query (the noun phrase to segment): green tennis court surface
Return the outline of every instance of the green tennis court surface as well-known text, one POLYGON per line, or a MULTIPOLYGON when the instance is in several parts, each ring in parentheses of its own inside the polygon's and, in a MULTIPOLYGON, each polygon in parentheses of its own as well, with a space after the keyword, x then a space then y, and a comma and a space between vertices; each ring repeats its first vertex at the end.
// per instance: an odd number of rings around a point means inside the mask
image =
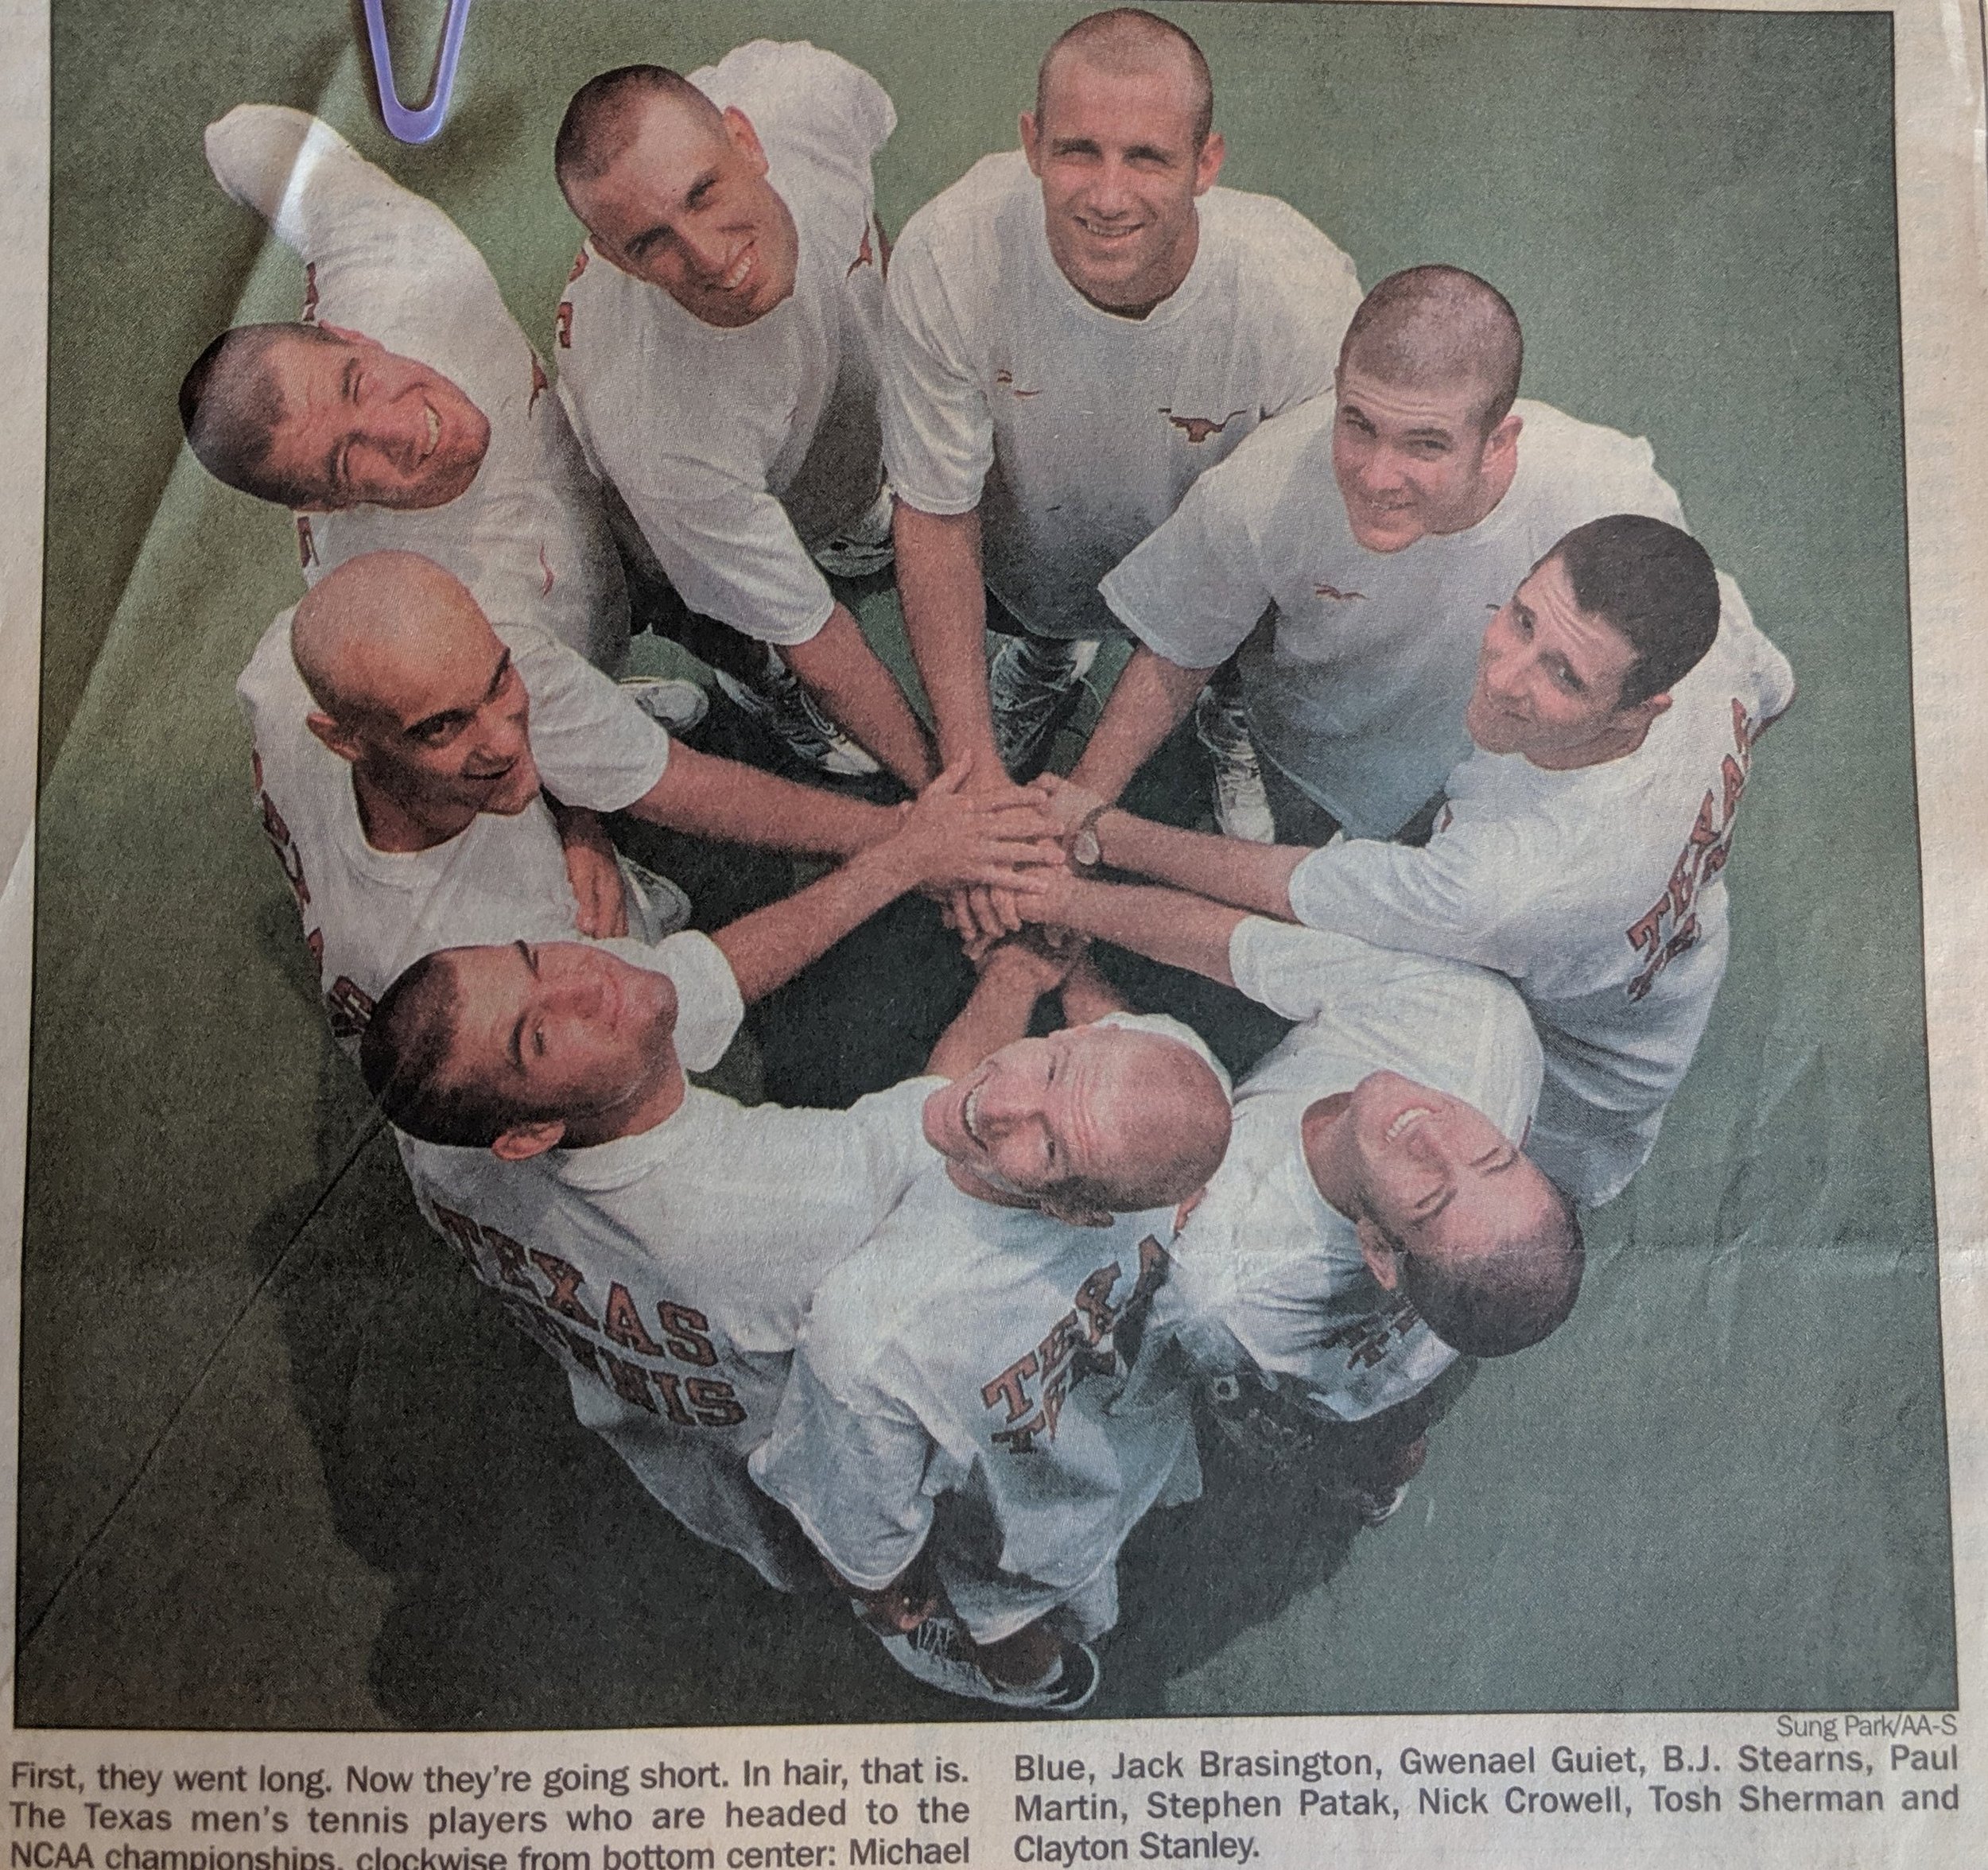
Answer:
MULTIPOLYGON (((1061 4, 624 4, 481 0, 448 129, 425 150, 394 146, 373 121, 350 10, 304 0, 56 0, 49 597, 21 1410, 19 1721, 145 1726, 534 1725, 946 1717, 970 1711, 902 1679, 837 1603, 782 1600, 681 1532, 573 1418, 558 1372, 507 1326, 414 1212, 391 1150, 322 1029, 290 900, 253 814, 234 675, 299 584, 288 518, 213 486, 181 455, 171 398, 183 367, 223 323, 295 313, 299 269, 206 175, 200 128, 244 99, 314 108, 461 223, 542 345, 577 235, 551 180, 550 137, 569 92, 593 72, 639 58, 694 67, 749 37, 812 37, 876 73, 901 118, 876 172, 887 227, 1013 134, 1041 49, 1084 8, 1061 4)), ((1136 1540, 1098 1712, 1951 1705, 1955 1686, 1913 828, 1887 17, 1208 5, 1170 7, 1210 54, 1233 185, 1283 195, 1347 249, 1366 283, 1415 261, 1454 261, 1501 285, 1527 326, 1527 394, 1652 440, 1695 526, 1798 670, 1802 696, 1756 763, 1733 867, 1734 960, 1704 1049, 1647 1170, 1591 1227, 1588 1286, 1571 1325, 1537 1352, 1486 1368, 1440 1428, 1404 1511, 1376 1533, 1302 1489, 1212 1476, 1210 1498, 1136 1540)), ((846 1086, 910 1047, 959 989, 960 965, 914 909, 863 936, 771 1010, 729 1083, 846 1086)), ((785 887, 786 865, 705 852, 676 865, 709 916, 785 887)), ((437 38, 441 4, 400 5, 410 61, 437 38)), ((888 587, 864 596, 864 623, 902 660, 888 587)))

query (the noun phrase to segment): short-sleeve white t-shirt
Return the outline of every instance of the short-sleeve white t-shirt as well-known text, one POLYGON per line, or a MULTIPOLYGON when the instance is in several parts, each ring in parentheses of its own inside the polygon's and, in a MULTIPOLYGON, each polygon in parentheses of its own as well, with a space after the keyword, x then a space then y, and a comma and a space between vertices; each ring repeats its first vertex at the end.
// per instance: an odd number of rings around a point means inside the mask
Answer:
POLYGON ((549 631, 601 668, 617 669, 627 654, 629 614, 622 573, 595 484, 539 359, 508 309, 481 254, 442 211, 360 157, 333 129, 303 112, 276 105, 241 105, 206 131, 207 159, 222 188, 261 215, 306 264, 305 321, 352 330, 439 372, 461 389, 490 422, 489 449, 469 489, 441 507, 403 511, 371 505, 298 517, 300 551, 307 583, 348 560, 377 549, 407 549, 431 558, 459 577, 490 615, 532 623, 549 631))
POLYGON ((1041 188, 1019 151, 989 156, 911 218, 891 257, 884 411, 885 453, 895 492, 914 509, 942 516, 980 510, 985 581, 1015 619, 1039 635, 1080 638, 1116 632, 1097 581, 1173 511, 1196 478, 1226 458, 1260 425, 1330 390, 1341 338, 1361 297, 1351 262, 1302 215, 1277 199, 1217 188, 1199 198, 1199 247, 1186 281, 1141 320, 1120 317, 1092 305, 1060 272, 1048 246, 1041 188))
POLYGON ((1436 958, 1388 952, 1353 940, 1252 917, 1231 937, 1230 969, 1241 991, 1299 1024, 1238 1087, 1230 1150, 1175 1243, 1173 1276, 1159 1294, 1147 1340, 1152 1355, 1171 1337, 1206 1374, 1256 1374, 1306 1410, 1330 1420, 1359 1420, 1411 1397, 1455 1360, 1408 1300, 1381 1287, 1365 1267, 1353 1224, 1319 1194, 1303 1152, 1302 1121, 1312 1104, 1384 1069, 1472 1104, 1515 1143, 1524 1143, 1541 1084, 1540 1049, 1522 1003, 1507 982, 1482 969, 1436 958))
POLYGON ((1725 871, 1755 738, 1792 700, 1795 681, 1787 660, 1754 625, 1736 585, 1722 573, 1719 632, 1708 654, 1670 690, 1673 700, 1633 754, 1563 773, 1543 770, 1520 755, 1474 751, 1450 777, 1449 801, 1427 850, 1341 839, 1304 860, 1289 881, 1292 910, 1304 922, 1390 946, 1473 961, 1509 976, 1525 999, 1545 1046, 1547 1084, 1529 1151, 1562 1188, 1586 1205, 1618 1194, 1653 1146, 1662 1113, 1695 1056, 1723 972, 1730 935, 1725 871))
MULTIPOLYGON (((575 940, 577 910, 556 824, 542 796, 512 817, 484 813, 455 837, 421 852, 382 852, 367 841, 352 787, 352 768, 311 734, 307 717, 315 707, 290 653, 291 611, 272 623, 236 685, 252 734, 257 810, 297 902, 334 1036, 354 1055, 375 1003, 402 969, 424 955, 446 947, 508 941, 575 940)), ((527 627, 498 629, 530 698, 530 744, 545 784, 566 805, 619 811, 646 794, 662 777, 669 756, 669 736, 610 681, 561 642, 527 627)), ((640 963, 659 932, 647 897, 630 881, 625 886, 631 937, 628 957, 640 963)))
POLYGON ((802 1346, 771 1435, 752 1462, 759 1484, 789 1508, 833 1566, 857 1587, 876 1590, 893 1580, 932 1539, 932 1562, 955 1611, 978 1643, 999 1642, 1076 1595, 1112 1562, 1132 1527, 1155 1500, 1190 1498, 1199 1486, 1187 1401, 1178 1387, 1123 1408, 1126 1360, 1117 1335, 1143 1317, 1166 1272, 1171 1210, 1119 1216, 1109 1228, 1074 1228, 1032 1209, 995 1205, 961 1192, 939 1162, 922 1177, 871 1243, 826 1278, 811 1305, 802 1346))
POLYGON ((1569 530, 1604 514, 1631 511, 1683 524, 1676 497, 1656 473, 1648 444, 1522 400, 1518 468, 1506 494, 1489 516, 1464 533, 1426 537, 1397 553, 1371 553, 1355 540, 1332 471, 1331 440, 1337 401, 1326 397, 1252 437, 1221 469, 1198 480, 1176 514, 1104 579, 1103 598, 1124 626, 1158 655, 1186 667, 1213 667, 1247 642, 1240 661, 1246 706, 1257 749, 1355 836, 1391 836, 1430 800, 1470 744, 1462 724, 1485 626, 1540 558, 1569 530))
POLYGON ((581 248, 558 313, 561 390, 591 460, 619 493, 662 570, 691 608, 767 642, 790 645, 810 639, 826 622, 835 600, 810 554, 874 503, 883 473, 877 405, 883 314, 882 248, 874 221, 871 159, 895 126, 891 101, 872 78, 841 57, 808 44, 754 41, 689 77, 716 105, 740 108, 752 123, 769 159, 768 180, 792 215, 800 242, 794 293, 751 325, 728 330, 703 324, 661 289, 618 270, 588 243, 581 248))
POLYGON ((924 1101, 942 1081, 920 1078, 862 1099, 846 1112, 744 1106, 693 1085, 677 1112, 646 1132, 585 1149, 553 1150, 523 1164, 503 1162, 487 1150, 444 1148, 402 1138, 402 1151, 424 1214, 567 1372, 577 1416, 612 1446, 651 1494, 697 1534, 745 1556, 775 1585, 790 1590, 817 1572, 747 1474, 746 1459, 771 1427, 809 1295, 831 1269, 864 1243, 934 1156, 920 1126, 924 1101))

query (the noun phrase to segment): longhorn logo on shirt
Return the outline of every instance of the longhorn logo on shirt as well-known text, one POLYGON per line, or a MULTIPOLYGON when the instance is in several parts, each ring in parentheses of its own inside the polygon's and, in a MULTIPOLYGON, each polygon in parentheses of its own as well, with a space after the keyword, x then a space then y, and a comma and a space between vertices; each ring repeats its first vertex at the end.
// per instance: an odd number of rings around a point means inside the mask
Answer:
POLYGON ((316 268, 315 262, 306 264, 305 293, 300 315, 302 322, 315 324, 316 321, 320 297, 316 279, 316 268))
MULTIPOLYGON (((995 381, 998 386, 1012 387, 1014 381, 1011 371, 1004 369, 996 372, 995 381)), ((1019 398, 1029 398, 1041 394, 1040 390, 1027 389, 1013 389, 1013 394, 1019 398)))
POLYGON ((1142 1325, 1153 1294, 1166 1278, 1171 1261, 1157 1240, 1149 1234, 1139 1243, 1140 1272, 1123 1304, 1114 1307, 1110 1298, 1123 1274, 1116 1260, 1095 1271, 1083 1281, 1074 1298, 1071 1309, 1054 1323, 1043 1342, 981 1387, 984 1407, 1004 1410, 1004 1426, 992 1433, 992 1440, 1016 1457, 1035 1452, 1038 1435, 1054 1441, 1061 1410, 1071 1389, 1086 1375, 1119 1375, 1129 1364, 1129 1357, 1121 1357, 1116 1333, 1142 1325))
POLYGON ((1646 997, 1662 970, 1675 958, 1695 945, 1701 933, 1694 907, 1699 890, 1721 874, 1729 858, 1736 814, 1750 766, 1751 748, 1760 731, 1738 696, 1730 701, 1733 750, 1722 757, 1719 790, 1707 789, 1661 897, 1625 934, 1633 951, 1644 958, 1643 970, 1628 984, 1627 998, 1633 1003, 1646 997))
POLYGON ((1343 591, 1328 583, 1321 582, 1314 587, 1315 595, 1338 602, 1365 601, 1366 594, 1350 590, 1343 591))
POLYGON ((1198 445, 1206 441, 1210 436, 1222 433, 1237 417, 1246 413, 1246 409, 1234 409, 1219 421, 1209 417, 1178 415, 1168 408, 1163 407, 1159 412, 1167 418, 1170 425, 1184 432, 1191 444, 1198 445))
POLYGON ((845 278, 852 277, 855 273, 864 266, 874 264, 870 225, 866 222, 860 248, 857 254, 847 270, 845 278))

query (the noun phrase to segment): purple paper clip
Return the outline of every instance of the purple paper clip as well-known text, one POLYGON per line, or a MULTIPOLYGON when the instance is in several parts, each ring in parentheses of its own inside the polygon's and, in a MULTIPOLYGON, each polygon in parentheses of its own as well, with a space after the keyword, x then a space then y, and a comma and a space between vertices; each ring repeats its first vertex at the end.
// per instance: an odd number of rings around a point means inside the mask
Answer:
POLYGON ((383 0, 363 0, 382 118, 390 133, 402 142, 417 145, 433 139, 441 129, 452 97, 456 70, 471 0, 449 0, 433 91, 429 103, 417 109, 410 109, 400 100, 394 81, 383 13, 383 0))

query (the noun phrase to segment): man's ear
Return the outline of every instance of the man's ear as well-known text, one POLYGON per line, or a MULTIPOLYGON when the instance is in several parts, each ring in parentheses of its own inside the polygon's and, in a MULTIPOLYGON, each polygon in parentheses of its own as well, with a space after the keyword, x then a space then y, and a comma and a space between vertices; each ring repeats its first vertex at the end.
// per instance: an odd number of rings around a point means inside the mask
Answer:
POLYGON ((1515 410, 1508 412, 1485 438, 1482 456, 1483 466, 1489 468, 1515 456, 1523 426, 1523 418, 1515 410))
POLYGON ((511 1127, 500 1134, 491 1146, 491 1152, 500 1159, 513 1162, 526 1161, 557 1146, 563 1139, 566 1128, 565 1121, 555 1119, 511 1127))
POLYGON ((1021 147, 1031 172, 1039 179, 1041 173, 1039 161, 1039 129, 1036 118, 1031 111, 1021 113, 1019 120, 1021 147))
POLYGON ((727 107, 722 113, 729 140, 758 177, 765 177, 771 165, 751 122, 737 107, 727 107))
POLYGON ((1672 704, 1672 697, 1668 692, 1647 697, 1635 705, 1632 711, 1642 716, 1646 725, 1669 709, 1672 704))
POLYGON ((1376 1224, 1364 1215, 1355 1220, 1356 1234, 1364 1261, 1377 1283, 1391 1294, 1400 1289, 1401 1261, 1400 1250, 1392 1245, 1376 1224))
POLYGON ((1053 1196, 1039 1197, 1035 1205, 1039 1211, 1070 1226, 1101 1228, 1112 1226, 1116 1217, 1109 1211, 1066 1201, 1053 1196))
POLYGON ((1225 143, 1220 130, 1211 130, 1203 143, 1197 157, 1194 192, 1197 197, 1205 193, 1213 186, 1219 174, 1225 156, 1225 143))
POLYGON ((313 710, 307 715, 307 724, 313 735, 339 757, 350 762, 355 762, 359 755, 359 743, 347 728, 328 714, 318 710, 313 710))

